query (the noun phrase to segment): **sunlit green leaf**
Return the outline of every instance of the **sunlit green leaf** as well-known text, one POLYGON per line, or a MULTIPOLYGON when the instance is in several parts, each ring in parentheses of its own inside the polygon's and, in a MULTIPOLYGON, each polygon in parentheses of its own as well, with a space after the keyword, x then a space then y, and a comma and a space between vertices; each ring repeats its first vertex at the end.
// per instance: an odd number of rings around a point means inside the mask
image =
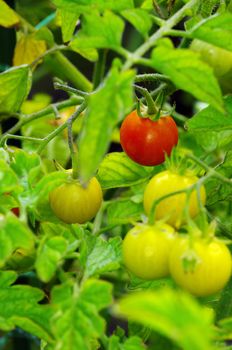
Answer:
POLYGON ((0 112, 17 112, 30 91, 31 83, 31 71, 29 66, 24 65, 18 67, 12 68, 0 74, 0 112))
POLYGON ((105 12, 102 16, 98 13, 93 11, 93 12, 85 14, 82 20, 82 27, 77 33, 74 39, 70 44, 72 49, 77 50, 99 48, 109 48, 117 50, 121 44, 122 33, 124 28, 124 24, 121 18, 109 11, 105 12))
POLYGON ((143 182, 148 179, 154 174, 158 172, 162 169, 160 166, 156 167, 145 167, 138 164, 129 159, 123 151, 119 153, 115 152, 109 154, 105 157, 100 165, 98 172, 98 177, 103 188, 107 188, 124 187, 133 185, 138 183, 143 182))
POLYGON ((114 65, 107 77, 97 92, 91 95, 88 102, 88 107, 85 116, 83 125, 78 144, 79 150, 78 155, 80 179, 84 182, 94 175, 100 163, 110 144, 112 132, 117 124, 128 111, 132 103, 132 83, 134 75, 134 71, 119 72, 119 68, 114 65))
POLYGON ((194 298, 182 292, 169 289, 163 289, 156 292, 143 292, 132 294, 122 299, 119 303, 117 313, 132 320, 150 327, 157 332, 171 339, 182 348, 186 350, 212 350, 213 347, 211 342, 214 334, 213 323, 213 315, 211 311, 198 304, 197 303, 194 298))
POLYGON ((222 95, 217 81, 213 73, 213 69, 199 59, 199 55, 198 54, 187 49, 174 49, 167 46, 160 46, 152 51, 152 66, 160 72, 170 77, 172 81, 178 88, 188 92, 200 100, 209 103, 218 110, 223 112, 223 106, 222 95))
POLYGON ((232 25, 231 27, 232 19, 232 13, 228 12, 219 15, 217 14, 204 20, 196 25, 196 26, 192 28, 191 32, 191 36, 198 39, 205 41, 219 47, 223 48, 227 50, 232 51, 232 25))
POLYGON ((58 312, 53 319, 52 325, 53 331, 57 339, 56 344, 57 349, 62 347, 62 350, 77 350, 75 349, 89 350, 92 341, 102 335, 105 329, 105 323, 103 319, 99 314, 99 311, 107 306, 111 303, 111 286, 109 283, 92 279, 85 282, 80 289, 77 285, 70 283, 55 287, 52 292, 52 301, 58 312))

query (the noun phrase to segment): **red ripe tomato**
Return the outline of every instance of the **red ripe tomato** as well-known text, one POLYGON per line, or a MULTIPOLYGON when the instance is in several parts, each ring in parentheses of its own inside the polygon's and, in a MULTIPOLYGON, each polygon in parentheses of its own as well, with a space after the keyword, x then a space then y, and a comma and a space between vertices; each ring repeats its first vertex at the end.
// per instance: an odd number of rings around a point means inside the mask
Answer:
POLYGON ((146 166, 154 166, 163 163, 165 159, 165 153, 169 156, 173 147, 178 143, 178 130, 176 124, 171 116, 162 116, 158 121, 153 121, 148 118, 143 118, 139 117, 136 110, 135 110, 126 117, 121 126, 120 133, 120 140, 122 147, 125 152, 131 159, 139 164, 146 166))
POLYGON ((17 207, 13 208, 11 210, 15 215, 19 217, 19 208, 17 207))

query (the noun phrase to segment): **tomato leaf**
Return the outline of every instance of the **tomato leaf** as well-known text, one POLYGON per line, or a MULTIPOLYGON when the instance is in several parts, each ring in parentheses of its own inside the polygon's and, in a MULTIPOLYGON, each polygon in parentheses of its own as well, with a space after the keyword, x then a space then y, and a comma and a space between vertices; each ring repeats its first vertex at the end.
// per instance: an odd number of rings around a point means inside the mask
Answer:
POLYGON ((96 9, 100 11, 108 10, 117 11, 122 11, 134 7, 133 2, 133 0, 116 0, 118 1, 112 0, 90 0, 92 1, 86 0, 77 1, 75 0, 53 0, 53 2, 59 9, 63 9, 64 8, 72 12, 87 13, 88 13, 96 9))
POLYGON ((8 28, 14 26, 19 23, 20 19, 15 11, 9 7, 5 1, 1 0, 0 1, 0 13, 3 14, 5 14, 0 16, 0 26, 6 27, 8 28))
POLYGON ((107 282, 91 279, 84 282, 80 288, 72 283, 70 281, 52 289, 52 304, 56 307, 57 311, 52 320, 52 326, 56 339, 56 349, 60 348, 63 350, 77 350, 75 349, 89 350, 91 342, 102 335, 105 329, 105 323, 103 319, 99 314, 100 310, 106 307, 111 303, 112 299, 111 295, 112 291, 111 285, 107 282))
POLYGON ((64 9, 60 10, 61 18, 61 23, 62 37, 64 42, 68 42, 71 38, 73 34, 75 28, 80 15, 79 12, 74 12, 67 10, 65 9, 67 8, 62 8, 64 9))
POLYGON ((0 194, 2 194, 13 191, 18 185, 18 179, 16 175, 9 166, 4 160, 0 159, 0 180, 1 178, 0 185, 0 194))
POLYGON ((37 40, 35 34, 26 35, 22 34, 17 42, 17 43, 14 50, 13 65, 15 66, 19 66, 25 64, 29 64, 31 63, 37 58, 45 52, 47 48, 44 40, 37 40))
POLYGON ((174 49, 167 46, 160 46, 152 51, 152 66, 163 74, 167 75, 178 88, 188 92, 200 100, 209 103, 216 109, 223 112, 223 106, 222 95, 217 81, 213 73, 213 69, 199 59, 199 55, 198 54, 187 49, 174 49))
POLYGON ((119 337, 115 335, 113 335, 109 338, 109 342, 108 349, 111 350, 144 350, 144 345, 141 339, 137 336, 133 336, 126 338, 124 342, 121 342, 119 337))
POLYGON ((137 8, 135 9, 131 9, 122 11, 122 16, 127 20, 145 37, 147 37, 148 33, 151 28, 152 24, 152 20, 150 14, 149 16, 148 12, 142 9, 137 8))
POLYGON ((80 178, 82 182, 86 182, 93 176, 110 144, 112 132, 118 123, 128 111, 132 103, 132 83, 134 76, 134 71, 119 72, 118 68, 115 64, 109 74, 99 89, 89 97, 89 101, 78 143, 78 157, 80 178))
POLYGON ((123 199, 119 200, 113 202, 108 205, 107 210, 107 214, 108 224, 110 225, 128 223, 141 219, 141 215, 144 211, 143 209, 143 205, 144 204, 135 202, 131 199, 123 199))
POLYGON ((232 96, 226 96, 224 99, 225 113, 219 111, 213 106, 209 106, 205 108, 196 114, 192 118, 188 120, 186 124, 189 131, 199 131, 203 132, 211 130, 218 131, 232 129, 232 96))
POLYGON ((109 154, 105 157, 100 165, 97 175, 102 187, 105 189, 109 188, 124 187, 130 186, 139 183, 144 182, 156 173, 162 170, 162 166, 148 167, 142 166, 130 160, 124 152, 119 153, 115 152, 109 154))
POLYGON ((66 240, 62 237, 48 237, 45 239, 41 240, 37 252, 37 256, 35 266, 37 273, 41 281, 45 282, 49 282, 54 276, 56 271, 58 267, 62 262, 63 258, 66 254, 68 245, 66 240))
POLYGON ((121 47, 121 42, 122 34, 124 27, 124 23, 121 18, 109 11, 105 11, 103 15, 100 15, 97 11, 93 11, 90 13, 86 13, 81 21, 82 27, 78 32, 74 39, 70 44, 71 48, 78 51, 81 50, 87 50, 95 48, 109 48, 115 50, 121 47))
POLYGON ((192 37, 196 38, 227 50, 232 51, 232 25, 231 27, 232 19, 232 13, 228 12, 219 15, 217 14, 206 19, 205 19, 192 28, 190 32, 192 37))
POLYGON ((16 216, 15 217, 10 211, 5 217, 1 216, 0 229, 0 244, 1 248, 0 255, 0 266, 4 265, 6 261, 16 249, 21 248, 28 250, 33 249, 34 245, 34 238, 33 234, 27 226, 20 222, 16 216))
POLYGON ((0 291, 0 298, 1 302, 0 317, 3 320, 0 323, 0 327, 2 330, 3 321, 11 325, 11 329, 17 326, 32 334, 49 342, 52 342, 52 337, 49 325, 52 314, 52 309, 48 306, 38 305, 38 303, 44 296, 43 292, 39 289, 28 286, 20 285, 9 286, 9 284, 13 282, 16 277, 12 272, 1 272, 0 277, 0 284, 2 284, 0 291))
MULTIPOLYGON (((220 201, 228 200, 231 201, 232 199, 232 188, 231 184, 223 183, 225 182, 220 181, 214 177, 212 177, 206 182, 207 196, 207 205, 212 205, 220 201)), ((229 179, 232 178, 232 151, 229 151, 226 155, 223 162, 216 168, 216 171, 223 175, 229 179)))
POLYGON ((212 343, 211 343, 214 332, 213 327, 213 316, 212 312, 199 305, 190 295, 169 289, 163 289, 156 292, 142 292, 130 295, 124 298, 118 303, 117 314, 121 315, 139 323, 150 327, 157 332, 167 337, 186 350, 212 350, 212 343))
POLYGON ((100 237, 96 237, 94 238, 86 236, 82 243, 81 252, 81 264, 84 268, 84 279, 101 274, 105 272, 109 272, 115 270, 116 270, 120 267, 121 257, 121 240, 118 236, 107 241, 100 237))
POLYGON ((31 85, 31 70, 29 66, 25 65, 13 68, 12 68, 0 74, 0 112, 4 112, 8 113, 13 112, 17 112, 30 91, 31 85))

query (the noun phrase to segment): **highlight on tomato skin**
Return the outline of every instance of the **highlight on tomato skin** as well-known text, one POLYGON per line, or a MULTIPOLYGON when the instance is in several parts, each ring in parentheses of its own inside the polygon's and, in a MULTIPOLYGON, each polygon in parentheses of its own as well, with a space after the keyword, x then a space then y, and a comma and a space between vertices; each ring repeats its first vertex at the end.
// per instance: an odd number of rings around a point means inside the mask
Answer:
POLYGON ((178 130, 175 122, 171 116, 161 116, 159 120, 155 121, 148 118, 139 117, 136 110, 133 110, 124 120, 120 129, 120 142, 123 149, 128 156, 130 158, 138 164, 146 166, 153 166, 161 164, 165 161, 165 155, 169 156, 174 146, 176 146, 178 142, 178 130))

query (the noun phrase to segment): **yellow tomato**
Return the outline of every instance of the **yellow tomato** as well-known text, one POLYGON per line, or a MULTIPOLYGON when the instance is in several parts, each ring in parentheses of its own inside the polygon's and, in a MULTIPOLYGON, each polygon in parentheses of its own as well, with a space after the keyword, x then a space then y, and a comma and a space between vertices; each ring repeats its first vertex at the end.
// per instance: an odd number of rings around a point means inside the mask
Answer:
POLYGON ((90 220, 95 216, 99 209, 101 205, 102 201, 102 190, 98 181, 94 176, 89 182, 86 188, 82 187, 78 181, 74 181, 67 182, 56 188, 50 193, 49 197, 50 205, 53 211, 58 218, 66 223, 77 223, 81 224, 86 222, 90 220))
POLYGON ((169 225, 161 223, 157 223, 153 226, 139 224, 128 232, 123 242, 123 260, 126 267, 135 275, 143 279, 148 279, 161 278, 167 276, 169 273, 169 265, 168 265, 170 250, 176 237, 174 229, 169 225))
MULTIPOLYGON (((198 181, 198 177, 194 176, 180 175, 176 173, 167 170, 157 174, 150 180, 145 189, 144 196, 144 206, 145 212, 148 216, 151 210, 153 202, 164 196, 180 190, 186 189, 190 187, 198 181)), ((186 201, 187 197, 185 193, 181 193, 169 197, 163 200, 156 206, 155 215, 156 220, 166 219, 166 222, 171 225, 178 228, 185 222, 184 215, 184 209, 186 205, 186 201)), ((189 201, 189 214, 192 218, 197 215, 199 211, 199 207, 196 189, 191 194, 189 201)), ((204 186, 201 186, 200 193, 201 201, 204 206, 206 199, 206 195, 204 186)))
POLYGON ((177 284, 194 295, 199 296, 206 296, 214 294, 224 288, 231 275, 232 264, 230 251, 223 242, 215 238, 209 242, 208 242, 202 238, 195 239, 193 243, 192 250, 196 256, 195 266, 191 269, 185 269, 184 258, 188 259, 189 245, 189 237, 182 237, 176 240, 170 255, 169 266, 171 275, 177 284))

